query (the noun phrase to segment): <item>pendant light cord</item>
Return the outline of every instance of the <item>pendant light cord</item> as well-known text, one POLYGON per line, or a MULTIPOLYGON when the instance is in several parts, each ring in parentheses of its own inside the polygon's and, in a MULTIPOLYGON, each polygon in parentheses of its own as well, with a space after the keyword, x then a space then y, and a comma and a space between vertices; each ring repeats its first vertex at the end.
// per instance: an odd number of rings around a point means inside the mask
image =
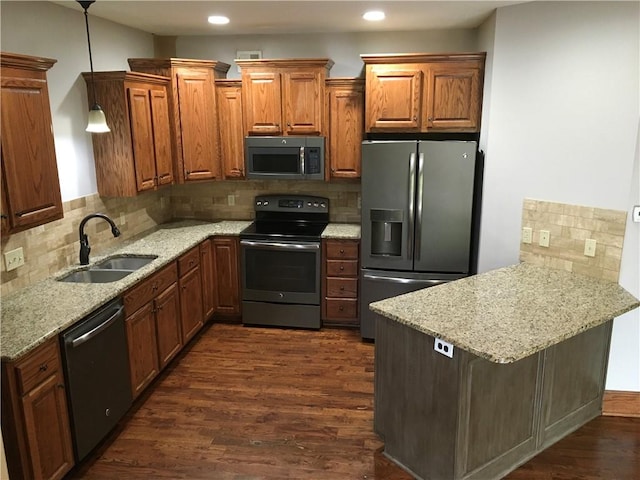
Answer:
POLYGON ((97 103, 96 98, 96 87, 94 79, 94 72, 92 58, 92 53, 91 46, 89 29, 88 14, 88 7, 85 7, 84 10, 85 19, 87 36, 88 48, 89 52, 90 64, 91 78, 93 90, 93 102, 94 106, 97 103))

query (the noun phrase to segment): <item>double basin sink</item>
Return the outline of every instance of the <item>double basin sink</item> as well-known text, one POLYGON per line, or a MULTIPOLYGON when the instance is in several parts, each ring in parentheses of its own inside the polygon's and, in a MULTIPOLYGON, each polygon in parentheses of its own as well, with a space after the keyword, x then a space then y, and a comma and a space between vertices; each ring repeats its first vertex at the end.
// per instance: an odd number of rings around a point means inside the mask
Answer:
POLYGON ((58 279, 57 281, 79 283, 107 283, 116 281, 121 279, 152 262, 158 256, 131 256, 123 255, 108 258, 90 267, 70 273, 58 279))

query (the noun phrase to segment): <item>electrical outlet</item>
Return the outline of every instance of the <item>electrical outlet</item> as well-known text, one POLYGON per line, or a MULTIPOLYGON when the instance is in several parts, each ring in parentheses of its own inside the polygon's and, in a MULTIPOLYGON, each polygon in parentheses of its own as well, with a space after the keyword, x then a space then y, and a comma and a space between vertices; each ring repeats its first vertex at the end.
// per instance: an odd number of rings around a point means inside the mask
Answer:
POLYGON ((25 264, 24 260, 23 247, 18 248, 4 253, 6 269, 6 271, 11 271, 25 264))
POLYGON ((452 344, 438 338, 434 338, 434 350, 448 357, 453 358, 453 352, 454 348, 452 344))
POLYGON ((532 233, 532 228, 528 227, 523 227, 522 230, 522 243, 529 244, 533 243, 532 242, 532 237, 533 231, 532 233))
POLYGON ((632 217, 633 222, 637 222, 640 223, 640 205, 633 206, 632 217))
POLYGON ((546 230, 540 230, 539 241, 539 245, 543 247, 549 247, 550 241, 550 232, 546 230))
POLYGON ((584 256, 595 257, 596 251, 596 247, 597 243, 595 239, 585 239, 584 256))
POLYGON ((227 198, 229 207, 230 206, 235 206, 235 195, 231 194, 229 194, 227 198))

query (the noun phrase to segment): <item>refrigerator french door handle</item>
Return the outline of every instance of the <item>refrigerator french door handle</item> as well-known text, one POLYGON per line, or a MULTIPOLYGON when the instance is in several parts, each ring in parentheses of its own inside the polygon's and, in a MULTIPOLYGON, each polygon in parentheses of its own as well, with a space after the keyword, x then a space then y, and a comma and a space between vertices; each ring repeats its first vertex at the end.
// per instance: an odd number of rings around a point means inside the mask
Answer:
POLYGON ((418 174, 417 172, 418 180, 417 205, 416 217, 415 242, 414 256, 416 261, 420 261, 421 249, 422 216, 423 208, 423 202, 424 180, 423 176, 424 166, 424 153, 420 153, 418 161, 418 174))
POLYGON ((413 260, 413 249, 414 227, 414 213, 415 191, 416 156, 415 152, 410 154, 409 169, 409 192, 408 205, 409 213, 407 239, 407 260, 413 260))

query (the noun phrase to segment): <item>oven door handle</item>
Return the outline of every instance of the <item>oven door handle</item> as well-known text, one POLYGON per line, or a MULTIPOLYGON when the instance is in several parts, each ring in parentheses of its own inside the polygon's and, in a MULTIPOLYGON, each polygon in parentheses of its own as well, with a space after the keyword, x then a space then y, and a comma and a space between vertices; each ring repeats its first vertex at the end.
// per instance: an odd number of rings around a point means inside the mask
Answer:
POLYGON ((256 248, 278 250, 320 250, 320 243, 307 243, 303 242, 295 243, 268 242, 248 240, 241 240, 240 243, 242 245, 256 248))

